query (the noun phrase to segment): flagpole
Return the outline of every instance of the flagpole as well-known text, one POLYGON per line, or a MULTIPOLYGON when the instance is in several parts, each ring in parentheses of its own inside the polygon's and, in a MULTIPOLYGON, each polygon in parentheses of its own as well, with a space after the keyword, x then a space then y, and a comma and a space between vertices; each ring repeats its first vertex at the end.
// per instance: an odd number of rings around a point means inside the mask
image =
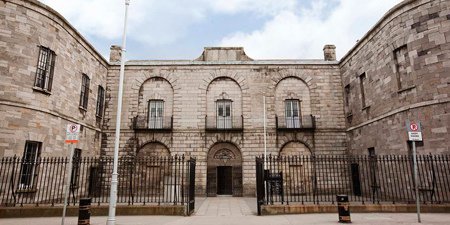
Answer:
POLYGON ((267 143, 266 138, 267 140, 266 133, 266 99, 264 95, 263 97, 263 105, 264 109, 263 113, 264 119, 263 117, 264 129, 264 168, 266 168, 267 152, 267 143))
POLYGON ((109 208, 109 212, 107 221, 106 225, 115 225, 116 219, 115 215, 116 213, 117 197, 118 175, 118 168, 119 146, 120 134, 121 116, 122 106, 123 86, 125 63, 126 41, 127 15, 128 17, 128 7, 130 3, 130 0, 125 0, 125 15, 123 33, 122 39, 121 56, 121 60, 119 80, 118 100, 117 109, 116 119, 115 138, 114 155, 113 170, 111 179, 111 183, 109 208))

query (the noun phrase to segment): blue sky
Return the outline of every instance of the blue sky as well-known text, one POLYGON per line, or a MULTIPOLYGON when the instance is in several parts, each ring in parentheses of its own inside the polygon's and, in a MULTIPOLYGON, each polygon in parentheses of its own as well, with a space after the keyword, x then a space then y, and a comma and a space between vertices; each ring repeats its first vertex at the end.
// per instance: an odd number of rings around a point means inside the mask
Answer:
MULTIPOLYGON (((399 0, 214 0, 131 0, 129 15, 127 38, 127 59, 194 59, 201 55, 203 47, 218 46, 242 46, 250 57, 257 59, 307 59, 322 58, 322 49, 325 44, 336 44, 338 58, 342 57, 389 9, 400 2, 399 0)), ((124 12, 124 0, 79 0, 75 1, 57 0, 41 0, 64 16, 82 35, 88 39, 101 54, 108 58, 110 45, 121 43, 124 12)))

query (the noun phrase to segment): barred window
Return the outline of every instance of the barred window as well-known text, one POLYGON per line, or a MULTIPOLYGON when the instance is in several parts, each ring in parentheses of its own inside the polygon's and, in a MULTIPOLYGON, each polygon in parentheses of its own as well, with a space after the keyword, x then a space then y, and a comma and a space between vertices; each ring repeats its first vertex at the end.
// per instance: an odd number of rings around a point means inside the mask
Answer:
POLYGON ((301 112, 300 111, 300 101, 297 99, 289 99, 285 100, 285 113, 286 127, 289 128, 300 128, 301 123, 300 116, 301 112))
POLYGON ((83 74, 82 81, 81 91, 80 100, 80 107, 84 109, 85 110, 87 110, 88 103, 89 91, 90 80, 88 76, 85 74, 83 74))
POLYGON ((161 100, 150 100, 149 103, 149 113, 148 117, 149 119, 148 124, 148 128, 153 129, 159 129, 163 128, 163 118, 164 106, 164 102, 161 100))
POLYGON ((75 148, 74 151, 72 169, 70 186, 72 190, 78 188, 79 186, 79 181, 81 162, 81 156, 82 150, 77 148, 75 148))
POLYGON ((40 47, 38 61, 35 80, 35 87, 39 88, 46 91, 51 91, 55 61, 55 55, 54 51, 50 50, 51 49, 41 46, 40 47))
POLYGON ((96 116, 101 117, 103 116, 104 105, 104 101, 105 91, 103 87, 99 85, 98 88, 97 105, 96 112, 96 116))
POLYGON ((232 108, 232 101, 227 99, 220 99, 222 100, 217 100, 216 104, 217 106, 217 111, 216 116, 217 114, 217 118, 216 125, 217 123, 217 128, 222 129, 228 129, 232 128, 232 120, 231 116, 232 108))
POLYGON ((38 174, 37 171, 37 164, 38 160, 37 160, 40 156, 41 142, 27 141, 26 142, 23 156, 20 173, 19 189, 33 189, 34 184, 38 174))

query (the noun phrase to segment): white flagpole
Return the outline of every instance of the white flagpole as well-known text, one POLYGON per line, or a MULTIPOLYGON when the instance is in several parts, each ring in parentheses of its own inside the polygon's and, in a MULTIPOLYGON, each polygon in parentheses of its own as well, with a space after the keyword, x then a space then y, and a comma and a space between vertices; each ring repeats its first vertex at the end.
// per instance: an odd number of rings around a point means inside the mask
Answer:
POLYGON ((126 41, 127 15, 128 17, 128 7, 130 3, 130 0, 125 0, 125 14, 123 34, 122 39, 121 56, 121 60, 119 80, 118 100, 116 120, 115 137, 114 155, 113 170, 112 174, 111 183, 109 209, 109 213, 106 225, 115 225, 116 219, 115 215, 116 213, 117 197, 118 175, 118 168, 119 146, 120 134, 121 116, 122 106, 123 86, 125 63, 126 41))
POLYGON ((264 116, 263 120, 264 126, 264 168, 266 168, 267 152, 267 143, 266 138, 267 140, 266 133, 266 103, 265 96, 263 96, 263 103, 264 111, 263 116, 264 116))

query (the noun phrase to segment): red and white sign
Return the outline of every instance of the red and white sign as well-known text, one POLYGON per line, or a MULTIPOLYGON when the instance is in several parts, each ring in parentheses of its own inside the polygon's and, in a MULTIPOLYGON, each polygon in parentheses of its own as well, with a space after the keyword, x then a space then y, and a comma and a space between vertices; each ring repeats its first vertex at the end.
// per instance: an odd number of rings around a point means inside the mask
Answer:
POLYGON ((69 124, 67 125, 66 134, 66 138, 65 142, 68 143, 77 143, 79 139, 80 125, 78 124, 69 124))
POLYGON ((411 131, 417 131, 418 129, 418 125, 415 123, 411 123, 410 126, 411 131))
POLYGON ((408 134, 408 140, 411 141, 423 141, 421 129, 421 125, 420 122, 408 121, 406 123, 408 134))

